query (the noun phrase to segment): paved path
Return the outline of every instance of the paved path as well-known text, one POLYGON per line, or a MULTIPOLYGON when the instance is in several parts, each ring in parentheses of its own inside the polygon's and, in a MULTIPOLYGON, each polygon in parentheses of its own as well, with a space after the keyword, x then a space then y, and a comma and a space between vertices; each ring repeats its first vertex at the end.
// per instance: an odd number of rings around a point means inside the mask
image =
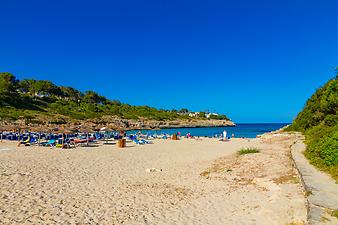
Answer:
POLYGON ((296 143, 292 146, 291 150, 293 159, 296 165, 298 170, 302 177, 305 188, 308 194, 308 203, 309 209, 308 216, 309 224, 322 224, 329 225, 333 224, 338 225, 338 218, 331 216, 331 212, 338 209, 338 185, 335 180, 326 174, 320 171, 310 164, 308 160, 305 157, 303 153, 305 150, 306 146, 303 142, 303 137, 299 136, 296 143))

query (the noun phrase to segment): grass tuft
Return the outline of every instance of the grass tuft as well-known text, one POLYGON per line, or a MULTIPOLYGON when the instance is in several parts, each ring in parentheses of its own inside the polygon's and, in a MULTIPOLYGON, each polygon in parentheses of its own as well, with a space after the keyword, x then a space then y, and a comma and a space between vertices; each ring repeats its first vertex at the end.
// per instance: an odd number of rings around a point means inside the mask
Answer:
POLYGON ((260 151, 260 150, 256 148, 251 147, 249 148, 244 148, 238 151, 237 154, 240 155, 248 154, 259 153, 260 151))

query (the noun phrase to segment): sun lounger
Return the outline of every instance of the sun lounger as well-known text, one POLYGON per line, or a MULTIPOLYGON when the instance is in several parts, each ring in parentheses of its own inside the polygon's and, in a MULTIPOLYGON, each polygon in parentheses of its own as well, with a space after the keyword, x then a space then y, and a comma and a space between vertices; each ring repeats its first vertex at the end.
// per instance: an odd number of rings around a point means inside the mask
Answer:
POLYGON ((76 144, 86 143, 88 141, 85 139, 75 139, 72 141, 76 144))
POLYGON ((153 142, 145 140, 146 139, 140 139, 142 140, 134 139, 136 140, 132 140, 137 144, 140 145, 149 144, 153 144, 153 142))
POLYGON ((137 145, 141 145, 146 144, 136 139, 134 140, 133 140, 137 145))
POLYGON ((27 138, 27 139, 20 142, 20 144, 27 145, 25 144, 29 144, 30 140, 30 137, 27 138))
POLYGON ((42 146, 50 147, 54 147, 56 143, 56 140, 49 140, 49 141, 41 143, 40 144, 44 145, 42 146))
POLYGON ((148 140, 142 139, 140 141, 146 144, 153 144, 153 142, 148 140))

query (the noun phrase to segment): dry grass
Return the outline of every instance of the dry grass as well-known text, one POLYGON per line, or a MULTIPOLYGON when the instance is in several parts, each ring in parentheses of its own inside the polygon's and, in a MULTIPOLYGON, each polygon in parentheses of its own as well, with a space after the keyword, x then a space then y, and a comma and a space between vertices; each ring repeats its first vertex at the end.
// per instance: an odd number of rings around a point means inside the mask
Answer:
POLYGON ((299 183, 299 178, 291 171, 288 172, 288 173, 277 178, 275 178, 273 179, 274 183, 278 184, 291 183, 299 183))
POLYGON ((238 163, 236 158, 234 157, 222 157, 214 161, 212 165, 204 171, 199 174, 204 177, 209 178, 210 174, 215 173, 221 173, 232 172, 233 168, 235 167, 236 163, 238 163))

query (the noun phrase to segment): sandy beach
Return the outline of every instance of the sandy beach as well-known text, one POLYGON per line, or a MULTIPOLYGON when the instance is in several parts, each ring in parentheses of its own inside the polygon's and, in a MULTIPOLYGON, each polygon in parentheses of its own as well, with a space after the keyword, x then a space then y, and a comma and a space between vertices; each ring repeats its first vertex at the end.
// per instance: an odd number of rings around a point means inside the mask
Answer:
POLYGON ((186 139, 176 141, 170 140, 154 140, 154 144, 144 145, 127 144, 127 148, 120 149, 113 145, 102 145, 98 147, 81 147, 74 149, 53 149, 45 147, 17 147, 15 142, 0 142, 0 224, 204 224, 270 224, 306 224, 306 198, 290 156, 290 146, 294 143, 296 136, 285 134, 269 134, 257 139, 234 139, 228 142, 221 142, 216 139, 204 138, 200 140, 186 139), (237 156, 236 152, 245 147, 255 147, 260 149, 260 153, 237 156), (150 167, 162 170, 157 172, 146 172, 150 167))

